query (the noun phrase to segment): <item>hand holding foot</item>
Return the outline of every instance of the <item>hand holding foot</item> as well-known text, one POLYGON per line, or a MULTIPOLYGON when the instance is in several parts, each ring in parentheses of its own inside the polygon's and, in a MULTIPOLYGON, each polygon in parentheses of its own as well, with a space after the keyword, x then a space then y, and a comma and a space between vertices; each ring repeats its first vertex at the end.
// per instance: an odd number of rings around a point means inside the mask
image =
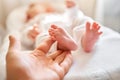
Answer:
POLYGON ((49 28, 49 33, 52 39, 57 41, 58 43, 58 49, 67 50, 76 50, 77 49, 77 45, 70 35, 63 29, 59 27, 55 26, 57 25, 52 25, 50 29, 49 28), (71 45, 71 46, 70 47, 70 45, 71 45))
POLYGON ((82 45, 84 49, 86 52, 90 52, 92 49, 94 45, 97 41, 99 37, 102 33, 103 32, 99 32, 100 27, 95 21, 92 25, 91 27, 91 25, 88 21, 86 24, 86 30, 82 38, 82 45))
POLYGON ((20 42, 16 40, 17 39, 12 36, 11 36, 9 37, 10 43, 6 58, 6 68, 7 76, 6 80, 62 80, 67 72, 68 72, 72 64, 72 57, 69 51, 65 51, 59 50, 54 52, 50 54, 47 54, 48 50, 47 48, 44 52, 42 47, 46 48, 43 43, 38 47, 34 50, 28 53, 29 52, 25 53, 25 51, 23 54, 20 48, 20 42))

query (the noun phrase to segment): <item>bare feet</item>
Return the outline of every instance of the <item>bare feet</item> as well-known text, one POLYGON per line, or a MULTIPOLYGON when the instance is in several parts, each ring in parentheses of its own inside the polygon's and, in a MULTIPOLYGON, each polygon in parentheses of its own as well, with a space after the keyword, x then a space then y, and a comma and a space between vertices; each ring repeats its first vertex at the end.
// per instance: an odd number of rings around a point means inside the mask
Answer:
POLYGON ((61 28, 56 26, 57 25, 51 25, 51 28, 49 30, 49 34, 54 41, 55 39, 58 43, 58 49, 65 50, 76 50, 77 49, 77 45, 74 40, 73 40, 71 36, 69 36, 69 35, 65 30, 61 28))
POLYGON ((84 49, 86 52, 90 52, 93 48, 99 37, 102 33, 103 32, 99 32, 100 27, 95 21, 92 25, 91 27, 91 25, 88 21, 86 24, 86 30, 82 38, 82 45, 84 49))
POLYGON ((66 0, 66 6, 67 8, 71 8, 77 5, 75 3, 73 0, 66 0))

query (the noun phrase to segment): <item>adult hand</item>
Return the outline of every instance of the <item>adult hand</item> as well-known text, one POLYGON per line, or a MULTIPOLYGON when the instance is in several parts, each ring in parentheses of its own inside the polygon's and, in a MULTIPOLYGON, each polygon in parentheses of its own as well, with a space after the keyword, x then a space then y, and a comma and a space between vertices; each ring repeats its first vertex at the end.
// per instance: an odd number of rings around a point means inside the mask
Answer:
POLYGON ((32 51, 28 53, 23 53, 20 49, 20 45, 19 41, 17 41, 14 37, 10 36, 9 38, 10 42, 9 48, 6 58, 7 77, 7 80, 61 80, 63 79, 65 75, 68 71, 71 66, 72 62, 72 57, 69 51, 59 51, 61 50, 56 51, 51 54, 47 54, 45 53, 39 48, 40 46, 33 51, 32 51))

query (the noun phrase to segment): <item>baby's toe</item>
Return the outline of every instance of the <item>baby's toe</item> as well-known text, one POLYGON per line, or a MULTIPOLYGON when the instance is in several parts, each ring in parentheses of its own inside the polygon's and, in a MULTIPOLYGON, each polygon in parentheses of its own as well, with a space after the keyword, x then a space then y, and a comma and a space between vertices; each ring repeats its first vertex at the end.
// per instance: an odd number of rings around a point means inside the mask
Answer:
POLYGON ((55 36, 51 36, 51 39, 55 41, 56 40, 55 36))
POLYGON ((51 25, 51 28, 55 29, 59 28, 55 25, 51 25))

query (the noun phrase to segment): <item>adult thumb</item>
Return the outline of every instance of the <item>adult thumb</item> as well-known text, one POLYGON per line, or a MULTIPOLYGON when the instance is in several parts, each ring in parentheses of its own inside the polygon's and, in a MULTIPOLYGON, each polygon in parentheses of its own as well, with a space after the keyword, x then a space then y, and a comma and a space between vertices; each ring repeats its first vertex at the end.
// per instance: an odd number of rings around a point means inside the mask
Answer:
POLYGON ((19 51, 21 47, 20 45, 20 41, 15 38, 14 36, 10 35, 9 38, 10 43, 9 41, 9 47, 8 52, 10 52, 13 51, 11 52, 18 51, 19 51))

